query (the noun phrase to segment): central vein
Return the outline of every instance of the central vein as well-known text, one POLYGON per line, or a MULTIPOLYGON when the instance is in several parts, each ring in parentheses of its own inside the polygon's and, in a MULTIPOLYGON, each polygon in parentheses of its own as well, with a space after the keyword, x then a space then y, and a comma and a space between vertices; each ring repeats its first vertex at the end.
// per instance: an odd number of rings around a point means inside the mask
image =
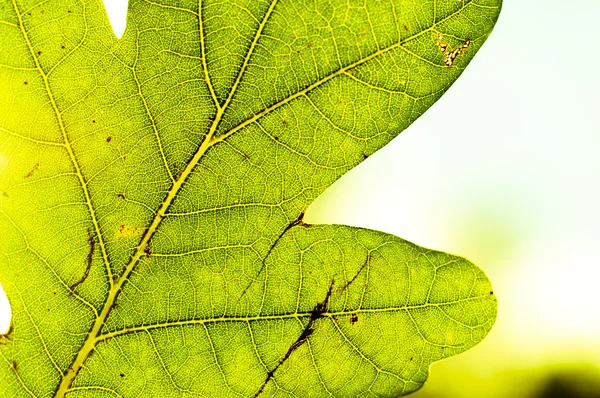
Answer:
POLYGON ((135 252, 122 275, 113 285, 110 290, 106 301, 99 315, 96 319, 86 339, 74 360, 64 374, 55 394, 55 398, 60 398, 64 397, 77 374, 99 341, 99 335, 106 320, 115 303, 118 296, 123 286, 127 281, 133 269, 141 257, 145 255, 145 249, 147 248, 152 237, 158 228, 166 212, 176 197, 180 189, 195 167, 206 152, 214 142, 213 137, 216 129, 223 115, 223 109, 219 109, 217 114, 205 139, 179 177, 173 184, 138 246, 135 252))
MULTIPOLYGON (((157 230, 168 209, 176 197, 179 191, 200 160, 211 146, 220 141, 215 139, 215 133, 227 107, 230 103, 248 65, 251 56, 266 24, 275 7, 277 0, 272 1, 258 28, 234 83, 227 98, 222 106, 217 106, 217 112, 208 132, 202 143, 178 178, 174 182, 171 188, 137 247, 135 252, 123 273, 116 282, 112 285, 105 303, 99 315, 95 321, 82 346, 71 364, 64 373, 55 394, 55 398, 63 398, 69 390, 76 376, 91 353, 102 339, 99 338, 101 330, 116 302, 118 296, 140 258, 145 255, 145 250, 154 234, 157 230)), ((202 30, 202 21, 199 20, 199 29, 202 30)), ((207 86, 212 87, 211 82, 207 81, 207 86)), ((205 76, 208 81, 208 74, 205 70, 205 76)), ((204 61, 202 66, 207 67, 204 61)))

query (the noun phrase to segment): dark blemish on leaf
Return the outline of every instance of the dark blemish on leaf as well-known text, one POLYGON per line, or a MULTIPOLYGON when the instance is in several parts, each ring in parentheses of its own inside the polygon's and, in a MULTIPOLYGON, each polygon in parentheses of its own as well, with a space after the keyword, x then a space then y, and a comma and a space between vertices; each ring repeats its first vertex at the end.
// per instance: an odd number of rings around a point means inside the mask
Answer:
POLYGON ((366 260, 365 261, 361 267, 351 280, 344 285, 341 290, 343 291, 347 289, 358 277, 370 262, 371 260, 371 254, 367 254, 366 260))
POLYGON ((143 233, 144 229, 139 227, 128 226, 122 223, 119 227, 117 234, 117 238, 132 237, 137 237, 141 235, 143 233))
POLYGON ((301 212, 297 218, 285 227, 285 228, 276 239, 270 247, 268 251, 264 257, 263 256, 262 264, 260 269, 253 280, 247 285, 238 299, 238 303, 243 298, 247 291, 251 286, 256 278, 258 278, 263 271, 266 266, 266 261, 269 256, 281 238, 292 228, 300 225, 304 225, 303 219, 304 215, 304 212, 301 212))
POLYGON ((88 228, 88 243, 89 249, 88 254, 86 258, 86 268, 83 275, 79 281, 69 287, 73 292, 76 287, 83 283, 89 275, 92 266, 96 243, 95 236, 88 228))
POLYGON ((440 32, 437 37, 437 41, 436 44, 440 50, 443 54, 444 58, 444 66, 451 67, 454 63, 457 57, 465 50, 469 47, 471 43, 470 40, 466 40, 463 45, 453 50, 448 50, 448 43, 443 41, 443 36, 440 32))
POLYGON ((96 121, 97 120, 92 120, 92 124, 93 122, 95 125, 96 121))
POLYGON ((411 356, 410 361, 413 361, 414 358, 412 357, 411 356))
POLYGON ((53 291, 53 295, 56 295, 57 294, 56 291, 53 291))
POLYGON ((17 372, 18 370, 18 365, 16 361, 14 360, 13 359, 11 366, 14 372, 17 372))
POLYGON ((117 282, 119 278, 118 275, 112 275, 113 282, 117 282))
POLYGON ((185 169, 186 168, 184 168, 180 170, 175 174, 174 178, 176 181, 179 180, 183 173, 185 169))
POLYGON ((362 155, 364 160, 365 160, 370 156, 364 153, 362 155))
POLYGON ((41 55, 42 53, 41 49, 40 51, 37 52, 38 55, 41 55))
POLYGON ((267 372, 267 377, 257 392, 255 393, 254 398, 258 397, 263 391, 266 386, 280 366, 284 364, 288 360, 292 353, 302 346, 314 332, 314 322, 319 319, 321 319, 328 309, 329 300, 333 291, 334 282, 336 281, 332 280, 326 296, 322 302, 316 304, 310 315, 310 319, 299 337, 289 348, 285 355, 271 371, 267 372))
POLYGON ((119 193, 118 195, 117 193, 117 197, 123 200, 125 200, 125 195, 123 193, 119 193))
POLYGON ((9 340, 11 335, 14 330, 14 324, 11 323, 8 330, 5 334, 0 334, 0 343, 4 342, 2 341, 5 340, 9 340))
POLYGON ((152 251, 150 247, 151 246, 146 246, 144 249, 145 256, 148 258, 151 257, 152 253, 152 251))
POLYGON ((70 10, 68 10, 69 15, 71 13, 73 12, 70 10))
POLYGON ((494 292, 492 291, 490 291, 490 295, 494 295, 494 292))
POLYGON ((356 324, 358 321, 358 315, 356 314, 352 314, 349 320, 352 325, 356 324))
POLYGON ((277 136, 272 137, 275 139, 273 140, 279 141, 279 137, 277 136))
POLYGON ((106 142, 109 143, 112 141, 112 137, 110 136, 109 135, 106 139, 106 142))
POLYGON ((249 158, 249 156, 248 155, 244 153, 243 156, 244 159, 248 160, 249 158))
POLYGON ((63 44, 61 47, 61 49, 65 49, 66 48, 63 44))
POLYGON ((39 169, 40 163, 36 163, 32 169, 24 178, 31 178, 38 169, 39 169))
POLYGON ((403 27, 405 31, 408 31, 409 29, 407 25, 404 25, 403 27))
POLYGON ((122 373, 120 373, 120 377, 123 377, 126 376, 122 373))
POLYGON ((283 125, 287 125, 287 120, 283 119, 282 122, 283 125))
POLYGON ((28 82, 26 81, 24 81, 24 85, 28 85, 28 82))

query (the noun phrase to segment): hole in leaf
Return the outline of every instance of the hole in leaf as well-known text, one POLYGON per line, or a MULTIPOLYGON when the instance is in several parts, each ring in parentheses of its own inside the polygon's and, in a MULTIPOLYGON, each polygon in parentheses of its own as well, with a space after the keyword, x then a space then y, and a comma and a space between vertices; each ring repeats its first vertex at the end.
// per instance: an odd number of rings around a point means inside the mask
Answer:
POLYGON ((127 10, 128 2, 120 0, 103 0, 109 20, 113 29, 114 34, 119 38, 123 36, 126 26, 126 22, 127 10))
POLYGON ((11 321, 12 313, 10 303, 1 285, 0 286, 0 334, 7 334, 10 330, 11 321))

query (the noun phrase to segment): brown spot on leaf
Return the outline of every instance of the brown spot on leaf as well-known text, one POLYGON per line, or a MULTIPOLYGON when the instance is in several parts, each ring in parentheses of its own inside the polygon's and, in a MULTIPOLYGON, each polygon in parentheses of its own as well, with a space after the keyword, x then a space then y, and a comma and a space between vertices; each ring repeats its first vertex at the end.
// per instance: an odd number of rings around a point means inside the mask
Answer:
POLYGON ((40 51, 37 52, 38 55, 41 55, 42 53, 41 49, 40 51))
POLYGON ((349 320, 352 325, 356 324, 358 321, 358 315, 356 314, 352 314, 350 318, 350 320, 349 320))
POLYGON ((1 343, 5 340, 9 340, 12 333, 14 330, 14 324, 11 323, 9 328, 7 332, 4 334, 0 334, 0 343, 1 343))
POLYGON ((119 193, 118 195, 117 193, 117 197, 123 200, 125 200, 125 195, 123 193, 119 193))
POLYGON ((89 249, 88 254, 86 258, 86 267, 83 276, 74 284, 70 286, 71 290, 74 291, 74 289, 85 281, 89 275, 92 265, 96 242, 94 232, 93 234, 89 228, 88 231, 88 243, 89 249))
POLYGON ((39 162, 34 165, 34 166, 24 178, 31 178, 38 169, 39 169, 40 164, 39 162))
POLYGON ((138 237, 143 233, 144 229, 145 228, 138 227, 128 226, 124 224, 121 224, 116 235, 117 238, 134 237, 138 237))
POLYGON ((314 332, 314 322, 321 319, 328 310, 329 300, 333 291, 334 281, 332 280, 328 291, 323 301, 317 304, 311 312, 310 315, 310 319, 299 337, 289 348, 283 358, 279 360, 279 361, 272 370, 268 371, 266 379, 254 396, 255 398, 261 395, 267 385, 281 365, 283 365, 296 350, 303 345, 314 332))
POLYGON ((148 258, 151 257, 152 253, 152 251, 150 246, 146 246, 144 249, 145 256, 148 258))
POLYGON ((442 53, 444 57, 444 66, 451 67, 454 63, 457 57, 470 46, 471 43, 470 40, 466 40, 462 45, 452 50, 449 50, 449 44, 443 41, 443 36, 440 32, 437 37, 436 44, 442 53))
POLYGON ((408 31, 409 29, 407 25, 404 25, 403 27, 405 31, 408 31))
POLYGON ((17 372, 18 370, 18 365, 16 361, 14 359, 11 364, 11 366, 14 372, 17 372))
POLYGON ((112 141, 112 137, 110 136, 109 135, 106 139, 106 142, 109 143, 112 141))
POLYGON ((24 85, 28 85, 28 82, 26 81, 24 81, 24 85))
POLYGON ((369 264, 372 258, 372 256, 369 252, 366 257, 365 261, 362 265, 361 267, 356 273, 351 280, 348 281, 341 289, 342 291, 347 289, 359 276, 366 268, 369 264))

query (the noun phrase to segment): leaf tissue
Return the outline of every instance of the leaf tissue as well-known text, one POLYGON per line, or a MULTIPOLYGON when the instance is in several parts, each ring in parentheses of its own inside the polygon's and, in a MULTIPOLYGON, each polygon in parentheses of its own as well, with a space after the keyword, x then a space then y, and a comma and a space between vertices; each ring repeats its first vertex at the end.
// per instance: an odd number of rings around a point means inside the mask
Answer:
MULTIPOLYGON (((115 37, 100 0, 0 0, 0 280, 12 304, 11 330, 0 338, 0 390, 2 397, 241 397, 402 396, 422 387, 432 362, 463 352, 484 339, 496 317, 496 300, 484 272, 460 257, 423 248, 385 233, 340 225, 308 225, 302 218, 307 206, 334 181, 390 141, 430 107, 459 76, 492 31, 502 0, 130 0, 126 32, 120 40, 115 37)), ((467 121, 448 120, 448 132, 467 121)))

